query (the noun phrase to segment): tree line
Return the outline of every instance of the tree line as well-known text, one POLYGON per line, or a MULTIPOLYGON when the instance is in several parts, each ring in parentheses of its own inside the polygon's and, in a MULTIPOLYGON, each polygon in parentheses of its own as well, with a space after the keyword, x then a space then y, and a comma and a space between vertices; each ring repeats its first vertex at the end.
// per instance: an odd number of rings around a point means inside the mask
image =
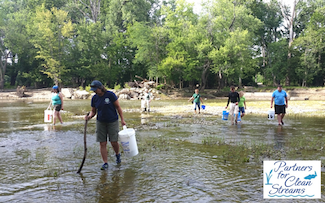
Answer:
POLYGON ((38 88, 58 84, 62 86, 84 87, 96 78, 111 87, 135 80, 136 75, 152 80, 170 87, 183 88, 199 83, 201 88, 221 88, 231 85, 254 85, 258 82, 268 85, 284 84, 288 86, 324 86, 325 79, 325 0, 296 0, 291 7, 282 4, 280 0, 273 0, 266 2, 259 0, 204 0, 200 13, 193 13, 193 4, 180 0, 21 0, 0 0, 0 89, 11 86, 22 85, 38 88))

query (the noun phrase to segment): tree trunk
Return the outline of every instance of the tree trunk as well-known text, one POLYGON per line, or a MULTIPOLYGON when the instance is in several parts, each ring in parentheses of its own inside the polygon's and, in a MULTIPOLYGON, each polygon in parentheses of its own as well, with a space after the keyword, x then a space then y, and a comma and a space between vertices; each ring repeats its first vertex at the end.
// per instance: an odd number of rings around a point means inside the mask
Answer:
POLYGON ((306 80, 304 79, 303 78, 302 87, 306 87, 306 80))
POLYGON ((239 83, 238 86, 241 87, 242 87, 242 80, 241 76, 242 70, 242 66, 240 69, 239 81, 237 82, 239 83))
POLYGON ((201 76, 202 84, 200 89, 202 92, 205 88, 207 84, 207 80, 209 72, 210 66, 210 61, 207 61, 205 65, 203 67, 203 71, 201 76))
MULTIPOLYGON (((322 50, 319 50, 318 55, 318 68, 320 71, 321 67, 321 56, 322 50)), ((322 38, 320 38, 320 44, 322 44, 322 38)))
POLYGON ((180 77, 179 86, 180 91, 181 90, 183 85, 183 82, 181 78, 180 77))
POLYGON ((9 50, 8 53, 6 53, 2 52, 4 57, 3 61, 0 61, 0 89, 4 89, 5 79, 6 70, 7 64, 7 60, 11 52, 9 50))
POLYGON ((291 69, 290 64, 291 54, 290 49, 292 45, 294 36, 294 30, 293 28, 294 20, 296 16, 296 10, 297 0, 295 0, 293 6, 292 10, 292 14, 289 20, 289 16, 286 15, 285 10, 282 4, 280 4, 282 14, 285 20, 287 20, 287 26, 289 29, 289 39, 288 52, 287 63, 287 67, 286 76, 285 85, 288 86, 290 85, 290 72, 291 74, 290 67, 291 69))
POLYGON ((265 68, 266 64, 266 46, 263 34, 261 38, 262 40, 262 54, 263 60, 262 67, 265 68))
POLYGON ((10 84, 11 86, 15 86, 16 79, 18 74, 19 73, 15 71, 11 76, 10 79, 10 84))
MULTIPOLYGON (((90 0, 88 5, 87 3, 86 3, 81 0, 75 0, 74 2, 76 6, 76 7, 86 18, 90 18, 92 21, 97 22, 98 19, 100 14, 100 1, 102 0, 90 0), (86 11, 82 9, 83 8, 89 8, 91 12, 91 15, 86 11), (78 5, 80 3, 82 5, 80 9, 78 5)), ((129 1, 124 1, 123 4, 124 6, 124 4, 129 1)))
POLYGON ((220 69, 219 71, 219 75, 218 73, 219 79, 218 84, 218 88, 221 89, 222 87, 221 88, 222 82, 222 74, 220 69))
POLYGON ((273 85, 276 86, 278 85, 276 81, 276 77, 272 72, 273 80, 273 85))

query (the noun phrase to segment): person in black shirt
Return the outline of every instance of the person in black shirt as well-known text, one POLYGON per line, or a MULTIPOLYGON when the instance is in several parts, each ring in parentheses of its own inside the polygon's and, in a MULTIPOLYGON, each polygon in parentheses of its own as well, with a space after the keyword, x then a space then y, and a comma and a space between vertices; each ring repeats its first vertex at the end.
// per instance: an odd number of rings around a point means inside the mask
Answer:
POLYGON ((229 93, 228 98, 227 106, 225 108, 227 109, 229 105, 229 102, 231 102, 230 104, 230 108, 229 113, 231 116, 231 120, 232 126, 234 123, 234 119, 236 124, 237 124, 237 116, 239 111, 238 104, 239 100, 240 102, 240 98, 238 92, 235 91, 235 87, 233 86, 230 87, 231 92, 229 93))

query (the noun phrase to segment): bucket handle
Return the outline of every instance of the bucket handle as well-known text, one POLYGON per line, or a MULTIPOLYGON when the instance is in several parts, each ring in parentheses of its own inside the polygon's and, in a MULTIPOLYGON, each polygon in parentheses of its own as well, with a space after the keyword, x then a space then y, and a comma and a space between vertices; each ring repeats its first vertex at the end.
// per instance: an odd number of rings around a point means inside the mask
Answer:
POLYGON ((126 130, 127 128, 127 126, 125 125, 123 125, 123 130, 126 130))

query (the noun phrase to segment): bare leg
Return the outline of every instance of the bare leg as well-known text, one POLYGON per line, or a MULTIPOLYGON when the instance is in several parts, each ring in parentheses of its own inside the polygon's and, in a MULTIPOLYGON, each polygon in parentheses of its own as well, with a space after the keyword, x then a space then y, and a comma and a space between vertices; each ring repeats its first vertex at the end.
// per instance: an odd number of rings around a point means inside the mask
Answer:
POLYGON ((63 123, 62 120, 60 112, 58 111, 57 115, 58 113, 58 116, 57 116, 61 124, 63 123))
POLYGON ((108 155, 107 148, 107 142, 100 142, 100 151, 102 158, 105 164, 106 162, 107 164, 107 153, 108 155))
POLYGON ((53 116, 53 125, 55 125, 57 116, 57 111, 54 111, 53 116))
POLYGON ((245 116, 245 113, 242 113, 241 116, 241 118, 245 116))
POLYGON ((116 155, 120 154, 119 153, 119 146, 118 142, 111 142, 111 144, 114 150, 116 155))
POLYGON ((233 126, 234 122, 234 118, 235 114, 232 114, 231 117, 231 123, 233 126))
POLYGON ((283 126, 284 122, 283 124, 283 119, 285 115, 286 114, 281 114, 281 122, 283 126))
POLYGON ((281 125, 282 123, 281 124, 282 118, 281 114, 277 114, 278 124, 281 125))
POLYGON ((238 114, 234 114, 234 118, 236 125, 237 123, 238 114))

